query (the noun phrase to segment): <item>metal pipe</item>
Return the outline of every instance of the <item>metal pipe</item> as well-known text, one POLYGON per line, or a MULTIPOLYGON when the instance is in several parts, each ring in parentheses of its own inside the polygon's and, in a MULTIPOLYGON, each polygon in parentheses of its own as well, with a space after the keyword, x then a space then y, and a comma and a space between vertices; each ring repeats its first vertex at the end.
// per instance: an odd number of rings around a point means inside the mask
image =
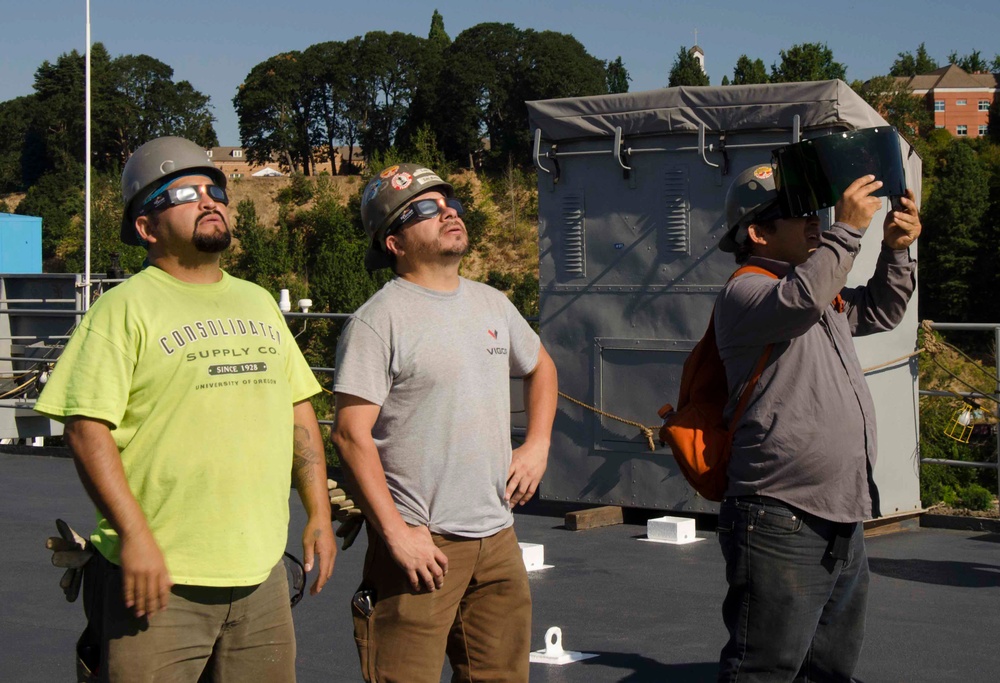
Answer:
POLYGON ((978 392, 967 392, 932 390, 919 390, 920 395, 926 396, 949 397, 960 396, 964 398, 990 398, 989 394, 978 392))
POLYGON ((703 122, 699 124, 698 133, 698 145, 701 158, 704 163, 710 167, 715 168, 719 168, 719 164, 715 164, 708 161, 705 152, 705 147, 706 127, 703 122))
POLYGON ((89 307, 91 296, 91 169, 92 162, 91 156, 91 39, 90 0, 86 1, 86 32, 85 95, 85 221, 85 270, 83 287, 84 291, 84 298, 83 307, 86 311, 89 307))
POLYGON ((615 131, 614 145, 612 151, 612 153, 622 168, 627 171, 631 170, 631 168, 623 163, 621 159, 622 134, 622 130, 620 126, 616 126, 615 131))
POLYGON ((553 173, 543 166, 540 161, 541 129, 536 127, 534 134, 533 153, 533 160, 536 167, 540 170, 550 175, 553 173))
MULTIPOLYGON (((1000 326, 995 326, 994 331, 995 372, 996 374, 996 397, 1000 400, 1000 326)), ((997 430, 996 468, 1000 474, 1000 426, 997 430)), ((1000 498, 1000 476, 998 476, 997 488, 998 498, 1000 498)))
POLYGON ((921 458, 919 462, 923 463, 949 465, 961 467, 992 469, 998 469, 997 463, 987 462, 962 461, 945 459, 921 458))

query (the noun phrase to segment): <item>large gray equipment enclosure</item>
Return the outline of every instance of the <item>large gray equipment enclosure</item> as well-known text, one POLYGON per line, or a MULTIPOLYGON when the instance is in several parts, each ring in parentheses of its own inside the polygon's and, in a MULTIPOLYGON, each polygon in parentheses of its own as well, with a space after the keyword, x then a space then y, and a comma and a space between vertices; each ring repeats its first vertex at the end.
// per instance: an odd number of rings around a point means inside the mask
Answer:
MULTIPOLYGON (((668 88, 649 92, 528 102, 539 188, 540 320, 542 340, 557 364, 561 391, 604 412, 651 426, 660 424, 656 410, 664 403, 676 403, 683 362, 706 328, 715 297, 736 266, 732 255, 717 249, 724 230, 724 199, 732 178, 753 164, 771 164, 771 150, 789 143, 843 131, 889 125, 841 80, 773 85, 668 88)), ((670 510, 715 512, 717 505, 697 496, 681 475, 668 447, 651 452, 638 429, 561 399, 554 429, 549 465, 541 489, 544 499, 670 510)), ((920 510, 917 458, 918 410, 916 358, 907 358, 866 374, 877 408, 880 455, 874 477, 880 487, 884 515, 920 510)), ((910 354, 915 348, 918 322, 915 296, 902 323, 894 331, 855 340, 862 365, 867 369, 910 354)), ((861 285, 872 275, 880 247, 887 200, 865 237, 847 286, 861 285)), ((921 160, 900 136, 908 187, 920 198, 921 160)), ((825 227, 832 221, 833 208, 824 215, 825 227)))

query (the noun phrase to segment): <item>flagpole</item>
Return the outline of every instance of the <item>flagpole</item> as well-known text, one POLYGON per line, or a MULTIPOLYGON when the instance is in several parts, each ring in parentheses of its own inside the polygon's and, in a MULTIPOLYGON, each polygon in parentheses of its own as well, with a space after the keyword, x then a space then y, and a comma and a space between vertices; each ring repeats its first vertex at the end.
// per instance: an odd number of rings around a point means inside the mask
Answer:
POLYGON ((90 13, 90 0, 86 0, 86 45, 85 68, 85 207, 84 211, 85 237, 85 269, 83 286, 84 290, 83 310, 88 311, 91 297, 91 36, 90 13))

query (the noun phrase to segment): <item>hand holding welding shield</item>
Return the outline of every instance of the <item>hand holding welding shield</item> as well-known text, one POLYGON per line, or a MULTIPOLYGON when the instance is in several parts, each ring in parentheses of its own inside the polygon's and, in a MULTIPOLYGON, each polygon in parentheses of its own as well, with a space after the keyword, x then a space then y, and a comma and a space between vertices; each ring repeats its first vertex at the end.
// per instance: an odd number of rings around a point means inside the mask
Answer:
POLYGON ((913 190, 907 189, 905 195, 897 199, 900 208, 891 207, 886 216, 883 226, 884 236, 883 241, 890 249, 899 250, 908 248, 920 235, 922 228, 913 190))
POLYGON ((780 210, 784 217, 804 216, 836 204, 836 219, 860 230, 866 229, 875 213, 883 205, 877 198, 888 196, 891 200, 891 208, 884 226, 886 245, 894 249, 907 248, 919 235, 920 225, 913 193, 906 186, 898 133, 894 127, 886 126, 832 134, 796 143, 774 150, 775 182, 780 210))

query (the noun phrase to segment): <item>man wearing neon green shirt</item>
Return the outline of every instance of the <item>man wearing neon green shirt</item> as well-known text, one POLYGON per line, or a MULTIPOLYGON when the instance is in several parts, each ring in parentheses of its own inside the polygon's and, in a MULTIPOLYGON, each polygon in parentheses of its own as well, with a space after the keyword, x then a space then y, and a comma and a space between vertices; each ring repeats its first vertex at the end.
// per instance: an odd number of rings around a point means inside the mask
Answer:
POLYGON ((319 564, 312 592, 317 594, 332 573, 335 553, 322 440, 309 398, 320 390, 270 294, 255 285, 232 277, 220 269, 220 255, 231 243, 225 175, 212 166, 202 148, 183 138, 167 137, 150 141, 138 149, 125 166, 121 183, 125 205, 121 236, 126 243, 146 245, 150 266, 100 297, 71 338, 35 408, 39 412, 65 422, 65 437, 84 485, 98 509, 98 527, 91 537, 97 553, 87 617, 101 644, 100 679, 111 681, 197 681, 204 671, 215 681, 294 681, 295 643, 282 556, 287 540, 289 489, 294 482, 309 517, 302 538, 306 569, 319 564))

